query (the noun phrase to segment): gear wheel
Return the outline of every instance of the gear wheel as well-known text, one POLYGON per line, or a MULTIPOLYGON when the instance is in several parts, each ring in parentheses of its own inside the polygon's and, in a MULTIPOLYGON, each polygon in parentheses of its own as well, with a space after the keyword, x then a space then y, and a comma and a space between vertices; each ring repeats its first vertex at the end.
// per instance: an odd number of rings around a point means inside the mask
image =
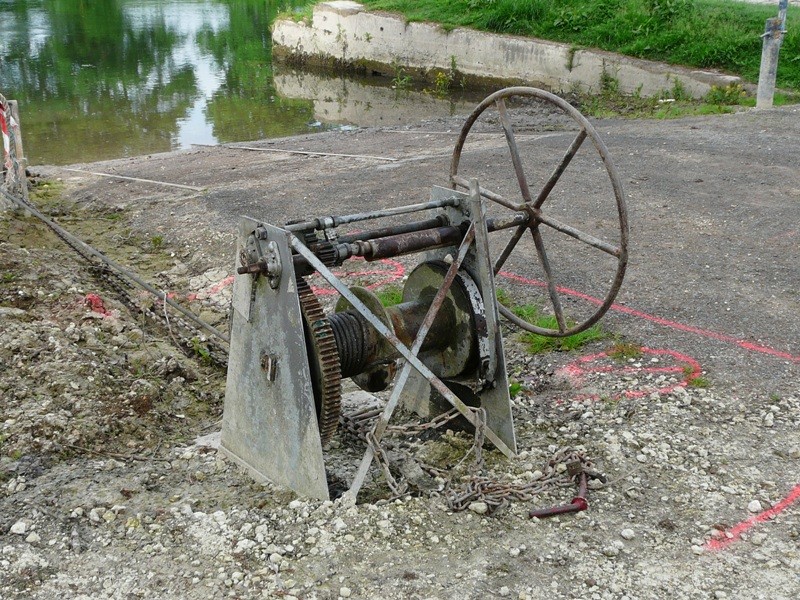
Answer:
POLYGON ((321 441, 323 446, 330 441, 338 426, 341 412, 341 365, 338 351, 332 328, 318 300, 305 280, 298 276, 297 286, 303 319, 314 396, 321 441))

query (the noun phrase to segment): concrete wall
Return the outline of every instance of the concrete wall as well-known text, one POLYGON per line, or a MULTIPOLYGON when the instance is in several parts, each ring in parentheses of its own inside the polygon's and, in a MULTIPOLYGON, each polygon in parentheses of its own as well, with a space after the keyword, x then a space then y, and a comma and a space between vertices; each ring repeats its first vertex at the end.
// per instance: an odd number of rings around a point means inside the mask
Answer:
POLYGON ((388 71, 397 65, 421 71, 449 70, 454 61, 458 72, 468 76, 541 86, 556 92, 578 90, 591 92, 599 89, 602 71, 618 79, 621 92, 653 96, 672 89, 679 80, 686 91, 696 97, 703 97, 712 85, 723 86, 739 81, 739 78, 634 59, 602 51, 574 49, 568 45, 512 36, 484 33, 466 29, 457 29, 447 32, 437 25, 426 23, 407 23, 396 15, 368 12, 360 4, 347 0, 336 0, 316 5, 311 24, 287 20, 277 21, 272 29, 276 56, 314 63, 329 63, 333 61, 349 66, 370 65, 385 65, 388 71))

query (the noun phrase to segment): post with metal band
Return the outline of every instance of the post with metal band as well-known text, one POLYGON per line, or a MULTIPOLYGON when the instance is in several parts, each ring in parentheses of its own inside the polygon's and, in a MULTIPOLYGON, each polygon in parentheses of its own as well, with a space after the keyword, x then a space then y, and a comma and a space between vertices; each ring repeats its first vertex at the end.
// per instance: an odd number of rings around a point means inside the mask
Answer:
POLYGON ((764 34, 762 34, 763 44, 756 104, 756 108, 769 108, 773 106, 775 86, 780 48, 786 31, 785 22, 788 5, 788 0, 779 0, 779 17, 767 19, 764 34))

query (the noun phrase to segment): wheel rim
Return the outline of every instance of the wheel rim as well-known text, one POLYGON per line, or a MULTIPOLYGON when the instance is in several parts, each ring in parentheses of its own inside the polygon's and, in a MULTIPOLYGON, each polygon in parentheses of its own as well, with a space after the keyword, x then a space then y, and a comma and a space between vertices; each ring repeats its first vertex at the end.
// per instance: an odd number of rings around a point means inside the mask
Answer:
POLYGON ((494 264, 495 275, 499 272, 526 231, 530 231, 544 275, 549 297, 559 329, 542 328, 523 320, 504 306, 499 306, 500 314, 521 328, 537 334, 553 337, 564 337, 584 331, 596 323, 612 305, 620 288, 627 267, 628 223, 623 187, 607 148, 589 121, 576 109, 560 97, 540 89, 529 87, 510 87, 494 93, 482 101, 466 120, 454 149, 450 171, 450 182, 453 189, 469 189, 469 180, 458 174, 463 148, 472 127, 481 115, 492 106, 497 108, 510 153, 522 202, 517 202, 485 189, 480 189, 481 196, 509 210, 529 213, 528 221, 518 227, 494 264), (588 137, 602 161, 611 184, 615 200, 619 225, 619 245, 611 244, 548 216, 542 209, 554 188, 588 137), (555 280, 540 231, 542 224, 616 258, 616 271, 610 287, 597 310, 588 319, 569 327, 560 301, 559 288, 555 280), (514 96, 535 98, 554 105, 580 126, 580 130, 568 148, 558 165, 536 195, 531 194, 514 131, 507 113, 505 100, 514 96))

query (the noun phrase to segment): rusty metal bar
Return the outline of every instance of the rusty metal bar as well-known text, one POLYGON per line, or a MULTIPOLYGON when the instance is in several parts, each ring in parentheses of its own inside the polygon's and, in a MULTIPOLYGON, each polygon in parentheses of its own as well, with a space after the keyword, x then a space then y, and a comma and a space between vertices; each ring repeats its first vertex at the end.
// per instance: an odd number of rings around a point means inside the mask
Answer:
POLYGON ((549 195, 555 185, 563 174, 569 164, 576 154, 587 136, 586 130, 582 128, 578 135, 568 149, 563 157, 561 162, 555 169, 542 189, 533 205, 536 209, 540 208, 549 195))
MULTIPOLYGON (((475 228, 473 223, 468 230, 459 248, 457 255, 448 270, 442 283, 433 300, 419 329, 410 351, 414 356, 418 354, 455 278, 472 242, 475 238, 475 228)), ((396 408, 411 371, 412 366, 410 362, 406 361, 396 382, 391 395, 383 411, 373 427, 372 437, 376 444, 380 441, 385 432, 392 414, 396 408)), ((356 474, 346 495, 355 503, 356 497, 362 486, 374 457, 374 451, 372 445, 368 445, 356 474)))
POLYGON ((572 499, 570 503, 543 509, 534 509, 529 512, 529 518, 541 518, 584 511, 588 508, 588 502, 586 498, 588 490, 588 478, 586 473, 582 472, 580 476, 578 495, 572 499))
POLYGON ((528 226, 532 220, 530 214, 525 211, 519 211, 505 217, 487 218, 486 221, 486 227, 488 232, 493 232, 516 227, 523 225, 528 226))
POLYGON ((561 222, 559 220, 546 216, 539 211, 535 211, 534 215, 536 220, 554 229, 611 255, 617 258, 621 258, 622 250, 620 247, 614 246, 593 236, 561 222))
POLYGON ((529 188, 513 131, 506 108, 504 98, 497 98, 496 104, 500 117, 501 123, 510 151, 513 165, 522 196, 526 204, 532 201, 529 188))
POLYGON ((284 228, 291 233, 313 229, 320 230, 334 228, 346 224, 375 219, 446 207, 454 207, 459 205, 460 200, 454 197, 443 200, 416 204, 369 212, 338 216, 321 217, 312 220, 289 224, 284 228))
POLYGON ((385 237, 415 232, 419 231, 448 225, 448 218, 444 215, 440 215, 431 219, 419 221, 397 226, 393 226, 367 231, 339 236, 336 240, 340 243, 350 243, 358 241, 365 241, 385 237))
POLYGON ((458 227, 448 226, 381 238, 364 242, 357 242, 350 244, 353 256, 363 256, 367 261, 371 261, 399 256, 406 254, 457 244, 462 240, 464 235, 463 230, 458 227))
MULTIPOLYGON (((399 256, 405 253, 431 249, 444 245, 455 244, 461 241, 464 229, 459 227, 451 226, 436 227, 447 217, 440 216, 433 219, 372 231, 340 237, 335 247, 336 259, 335 265, 339 265, 355 256, 372 257, 367 260, 374 260, 399 256), (395 236, 377 237, 378 233, 396 232, 397 239, 389 240, 395 236), (409 249, 410 245, 414 245, 417 250, 409 249), (374 253, 380 249, 380 256, 374 253), (432 225, 427 229, 422 229, 427 225, 432 225)), ((517 212, 505 217, 486 219, 487 231, 492 232, 517 227, 527 228, 531 218, 527 212, 517 212)), ((314 270, 302 256, 295 254, 293 258, 295 269, 298 273, 307 274, 314 270)))

